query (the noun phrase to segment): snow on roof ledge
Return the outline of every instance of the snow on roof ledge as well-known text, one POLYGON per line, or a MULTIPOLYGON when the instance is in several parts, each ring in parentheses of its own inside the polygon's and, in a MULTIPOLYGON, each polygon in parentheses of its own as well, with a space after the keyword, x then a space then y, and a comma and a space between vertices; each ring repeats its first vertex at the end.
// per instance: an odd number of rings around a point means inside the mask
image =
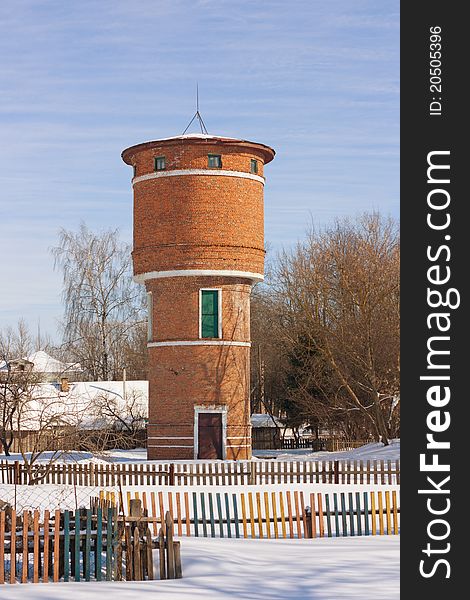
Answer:
POLYGON ((188 133, 186 134, 182 134, 177 136, 173 136, 165 138, 160 138, 155 141, 164 141, 178 139, 196 138, 203 139, 220 139, 229 140, 240 141, 239 138, 235 138, 219 135, 210 134, 196 133, 188 133))

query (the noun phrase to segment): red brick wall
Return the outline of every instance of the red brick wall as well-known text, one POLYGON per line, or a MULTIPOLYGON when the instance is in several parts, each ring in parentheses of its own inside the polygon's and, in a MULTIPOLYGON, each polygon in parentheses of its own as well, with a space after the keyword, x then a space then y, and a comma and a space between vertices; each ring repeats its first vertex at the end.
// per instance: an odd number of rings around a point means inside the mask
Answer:
POLYGON ((233 340, 245 342, 250 342, 250 301, 251 285, 247 280, 225 277, 173 277, 150 280, 146 282, 147 290, 152 292, 153 312, 153 322, 152 341, 185 340, 199 340, 199 290, 203 288, 216 288, 222 290, 222 336, 224 340, 233 340))
MULTIPOLYGON (((134 269, 136 274, 157 270, 192 269, 217 269, 238 270, 262 273, 264 261, 264 237, 263 184, 257 180, 234 177, 207 175, 161 177, 134 183, 134 269)), ((250 174, 250 161, 255 158, 258 162, 258 176, 262 177, 264 152, 255 148, 235 147, 213 142, 202 143, 197 138, 194 145, 192 141, 156 143, 130 154, 127 158, 136 169, 136 177, 154 173, 154 158, 163 155, 166 159, 166 169, 162 173, 178 170, 194 169, 215 170, 208 168, 207 159, 208 154, 220 154, 222 158, 222 170, 237 171, 250 174)))
MULTIPOLYGON (((149 458, 164 458, 171 455, 170 449, 161 447, 167 445, 190 445, 194 443, 193 439, 174 439, 179 436, 193 438, 194 432, 194 406, 205 406, 210 409, 225 406, 227 410, 227 437, 244 438, 232 440, 235 445, 250 444, 249 367, 249 348, 236 346, 171 346, 171 347, 149 347, 150 370, 149 381, 149 395, 150 399, 148 452, 149 458), (160 439, 151 439, 154 434, 160 439)), ((193 447, 178 450, 186 458, 193 458, 193 447)), ((249 448, 236 448, 246 457, 252 455, 249 448)), ((230 452, 227 443, 227 458, 234 458, 230 452)))
POLYGON ((250 172, 250 158, 258 159, 258 175, 263 177, 263 164, 269 162, 274 157, 274 151, 264 145, 238 140, 230 140, 222 138, 212 138, 206 139, 186 137, 150 142, 131 147, 124 151, 122 155, 125 162, 135 167, 137 177, 152 172, 154 168, 154 157, 166 156, 166 170, 181 169, 207 169, 207 154, 222 154, 222 169, 250 172))
POLYGON ((157 270, 192 269, 225 269, 263 273, 264 257, 264 231, 263 184, 254 180, 222 176, 186 176, 166 177, 139 182, 134 185, 134 249, 133 253, 134 269, 136 274, 157 270))

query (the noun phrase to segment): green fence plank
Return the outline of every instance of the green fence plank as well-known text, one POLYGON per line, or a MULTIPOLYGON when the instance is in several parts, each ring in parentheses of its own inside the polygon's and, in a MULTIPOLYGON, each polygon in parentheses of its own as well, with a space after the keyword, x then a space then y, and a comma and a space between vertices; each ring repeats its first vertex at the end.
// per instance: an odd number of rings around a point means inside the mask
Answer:
POLYGON ((101 582, 102 570, 102 509, 100 506, 97 510, 97 533, 95 549, 96 555, 95 554, 96 576, 96 580, 101 582))
POLYGON ((64 567, 64 582, 68 582, 70 574, 70 513, 67 509, 64 513, 64 567))
POLYGON ((327 526, 327 535, 328 537, 332 537, 331 523, 331 514, 330 509, 329 494, 325 494, 325 507, 327 526))
POLYGON ((117 547, 120 542, 118 534, 118 516, 117 509, 114 507, 112 510, 112 525, 113 523, 112 530, 112 567, 114 575, 114 580, 118 580, 118 574, 117 547))
POLYGON ((90 582, 90 569, 91 547, 91 509, 86 509, 86 526, 85 549, 84 563, 85 567, 85 580, 90 582))
POLYGON ((75 575, 75 581, 80 581, 80 510, 76 508, 75 514, 75 518, 74 522, 75 528, 75 563, 74 567, 75 575))
POLYGON ((216 499, 218 514, 219 530, 220 534, 220 538, 224 538, 223 525, 223 517, 222 513, 221 502, 220 493, 216 493, 216 499))
POLYGON ((340 496, 341 506, 341 515, 342 535, 344 536, 348 536, 349 534, 347 522, 347 518, 348 514, 346 504, 345 498, 345 494, 341 492, 340 496))
POLYGON ((198 521, 197 500, 197 496, 195 492, 193 492, 192 497, 193 495, 193 500, 194 520, 194 532, 195 538, 199 536, 198 525, 198 521))
POLYGON ((112 530, 113 510, 110 506, 107 510, 106 533, 106 581, 112 581, 112 550, 113 552, 112 543, 112 530))
POLYGON ((211 531, 211 537, 214 538, 215 536, 215 524, 213 506, 213 497, 211 492, 208 496, 209 502, 210 521, 211 531))
POLYGON ((200 494, 201 513, 203 532, 203 537, 208 537, 207 532, 207 522, 206 518, 205 501, 204 494, 202 491, 200 494))
POLYGON ((230 538, 232 537, 231 528, 231 518, 230 513, 229 500, 228 493, 224 493, 225 499, 226 516, 227 522, 227 537, 230 538))
POLYGON ((346 507, 346 498, 344 494, 345 493, 341 493, 341 519, 342 531, 342 535, 347 536, 348 534, 348 510, 346 507))
POLYGON ((336 533, 335 532, 336 537, 340 536, 339 521, 339 513, 338 508, 337 493, 333 493, 334 509, 335 525, 335 529, 336 533))
POLYGON ((348 494, 348 500, 350 528, 350 535, 353 536, 355 535, 354 520, 354 512, 353 499, 353 495, 350 491, 348 494))

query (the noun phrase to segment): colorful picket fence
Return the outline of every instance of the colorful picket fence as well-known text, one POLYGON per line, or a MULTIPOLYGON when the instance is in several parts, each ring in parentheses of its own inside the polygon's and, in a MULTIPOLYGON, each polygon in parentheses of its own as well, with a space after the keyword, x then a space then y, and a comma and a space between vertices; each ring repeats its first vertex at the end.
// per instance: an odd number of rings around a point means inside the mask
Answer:
POLYGON ((159 549, 160 579, 177 578, 182 576, 179 542, 172 541, 174 527, 170 514, 166 516, 165 526, 160 528, 157 538, 153 539, 147 522, 139 517, 126 517, 117 514, 116 508, 108 506, 103 508, 99 506, 94 509, 79 509, 75 511, 37 511, 18 514, 13 510, 0 511, 0 584, 72 581, 150 580, 155 578, 153 564, 152 549, 159 549))
POLYGON ((141 500, 149 516, 148 520, 156 532, 159 524, 164 522, 164 515, 167 511, 175 522, 175 534, 179 536, 245 538, 304 538, 375 535, 397 535, 399 531, 399 495, 396 490, 332 493, 296 491, 250 492, 231 493, 227 492, 149 491, 128 491, 120 496, 112 492, 101 492, 101 499, 123 505, 126 512, 134 499, 141 500))
POLYGON ((112 463, 108 465, 84 464, 38 464, 28 471, 21 462, 0 462, 0 483, 19 484, 37 484, 44 483, 102 487, 121 485, 248 485, 288 483, 377 484, 389 485, 400 483, 400 461, 384 460, 364 461, 350 460, 338 461, 300 461, 259 460, 255 461, 229 461, 161 463, 112 463))

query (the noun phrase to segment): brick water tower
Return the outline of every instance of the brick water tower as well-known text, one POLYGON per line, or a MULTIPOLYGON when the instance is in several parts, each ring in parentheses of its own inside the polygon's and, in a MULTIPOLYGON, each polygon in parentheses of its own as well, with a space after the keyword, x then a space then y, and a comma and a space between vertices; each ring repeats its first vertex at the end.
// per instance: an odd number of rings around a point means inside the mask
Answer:
POLYGON ((145 284, 148 293, 149 319, 148 344, 149 396, 148 459, 245 459, 251 457, 250 394, 250 295, 253 284, 264 279, 264 212, 263 208, 264 166, 274 158, 274 150, 260 143, 203 134, 190 134, 138 144, 122 152, 123 161, 134 168, 134 238, 133 261, 135 281, 145 284))

